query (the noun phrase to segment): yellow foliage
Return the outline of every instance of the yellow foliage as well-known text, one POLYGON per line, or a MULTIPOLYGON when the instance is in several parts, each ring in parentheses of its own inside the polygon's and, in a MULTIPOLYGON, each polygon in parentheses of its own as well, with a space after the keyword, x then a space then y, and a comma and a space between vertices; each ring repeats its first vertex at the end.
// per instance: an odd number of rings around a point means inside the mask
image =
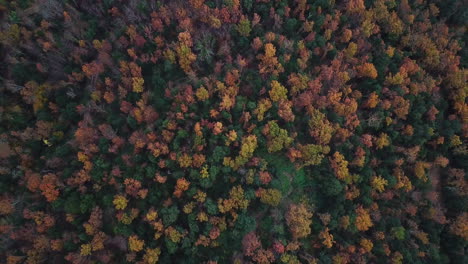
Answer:
POLYGON ((100 101, 101 97, 101 95, 100 91, 97 91, 97 90, 91 93, 91 99, 94 101, 100 101))
POLYGON ((395 168, 393 174, 397 179, 397 181, 398 181, 395 187, 398 189, 400 188, 404 188, 404 190, 408 192, 413 188, 412 184, 410 180, 404 173, 400 168, 395 168))
POLYGON ((450 139, 450 146, 453 146, 451 147, 462 145, 462 142, 459 136, 457 135, 453 135, 450 139))
POLYGON ((326 248, 330 248, 332 247, 334 242, 333 235, 330 234, 328 228, 324 228, 326 229, 321 232, 320 231, 319 238, 322 239, 322 243, 326 248))
POLYGON ((371 251, 373 247, 373 244, 371 240, 363 238, 364 239, 361 239, 360 243, 361 247, 365 250, 366 253, 372 252, 371 251))
POLYGON ((81 245, 80 251, 80 255, 83 256, 87 256, 91 254, 92 250, 92 246, 89 242, 88 244, 85 244, 81 245))
POLYGON ((156 211, 152 210, 150 210, 146 215, 146 219, 150 221, 154 221, 158 216, 158 213, 156 211))
POLYGON ((385 186, 389 183, 383 177, 379 176, 372 178, 371 183, 372 187, 379 192, 383 192, 385 188, 385 186))
POLYGON ((171 226, 167 228, 165 232, 166 235, 169 240, 175 243, 179 243, 183 237, 184 235, 176 229, 173 227, 171 226))
POLYGON ((192 164, 192 157, 185 153, 178 158, 179 167, 180 166, 182 168, 186 168, 191 166, 192 164))
POLYGON ((221 213, 225 213, 230 211, 233 209, 245 209, 247 208, 249 204, 249 200, 245 199, 244 195, 244 191, 242 187, 240 185, 233 187, 230 192, 230 196, 229 199, 219 199, 218 202, 218 208, 221 213))
POLYGON ((269 92, 270 97, 273 102, 277 102, 281 100, 286 100, 287 98, 287 89, 278 82, 279 81, 273 80, 271 83, 271 89, 269 92))
POLYGON ((199 101, 204 101, 208 99, 209 98, 209 94, 207 89, 204 87, 202 86, 196 90, 196 97, 197 97, 199 101))
POLYGON ((302 263, 297 259, 297 256, 290 254, 289 254, 286 253, 281 255, 280 259, 282 263, 291 264, 298 264, 302 263))
POLYGON ((257 118, 260 122, 261 121, 264 119, 264 115, 272 106, 272 104, 270 100, 266 98, 262 98, 258 103, 258 105, 254 112, 257 116, 257 118))
POLYGON ((200 171, 200 177, 203 178, 207 178, 209 177, 208 166, 209 165, 205 165, 205 167, 204 165, 200 171))
POLYGON ((293 203, 286 214, 286 221, 290 231, 294 239, 306 237, 312 232, 310 226, 312 223, 312 219, 313 213, 309 210, 305 204, 302 203, 297 205, 293 203))
POLYGON ((333 153, 333 158, 331 161, 331 165, 334 170, 336 177, 341 180, 348 181, 350 180, 350 175, 348 167, 348 162, 342 154, 338 152, 333 153))
POLYGON ((138 215, 138 210, 134 209, 132 209, 131 213, 124 213, 119 221, 126 225, 130 225, 133 221, 138 215))
POLYGON ((330 141, 332 137, 334 132, 334 128, 330 122, 326 117, 324 113, 319 110, 314 108, 315 107, 310 107, 308 110, 310 117, 308 122, 309 130, 310 134, 317 140, 320 145, 327 145, 330 141))
POLYGON ((427 181, 427 178, 425 169, 430 167, 430 164, 425 162, 417 161, 419 162, 416 162, 414 169, 415 176, 419 179, 424 180, 422 181, 427 181))
POLYGON ((127 206, 128 201, 124 196, 120 195, 116 195, 114 198, 113 203, 116 209, 118 210, 122 210, 126 208, 127 206))
POLYGON ((357 50, 358 47, 356 43, 352 42, 350 42, 346 50, 345 51, 346 56, 349 58, 351 58, 356 54, 357 50))
POLYGON ((179 64, 183 71, 187 73, 188 73, 192 72, 191 65, 196 59, 198 57, 191 51, 190 47, 183 43, 179 43, 179 44, 176 48, 176 52, 179 58, 179 64))
POLYGON ((224 161, 230 166, 235 169, 236 169, 245 164, 252 156, 254 152, 257 147, 257 137, 254 135, 248 135, 250 136, 243 137, 241 147, 239 154, 240 155, 236 157, 234 161, 230 161, 230 159, 224 161))
POLYGON ((265 74, 270 73, 274 75, 278 75, 280 73, 284 71, 284 69, 282 65, 278 62, 278 58, 275 56, 276 52, 276 49, 273 44, 269 43, 268 43, 266 44, 265 45, 265 53, 264 55, 260 55, 256 56, 262 61, 259 65, 259 70, 260 74, 265 74))
POLYGON ((199 212, 197 216, 196 220, 200 222, 207 222, 208 220, 208 215, 204 212, 199 212))
POLYGON ((319 165, 324 157, 324 154, 328 154, 330 150, 329 146, 325 146, 310 144, 306 144, 308 145, 299 145, 298 147, 300 152, 300 156, 303 162, 302 166, 319 165))
POLYGON ((235 130, 230 130, 228 135, 227 136, 228 140, 232 142, 236 140, 237 138, 237 134, 235 130))
POLYGON ((281 191, 280 191, 276 189, 261 189, 259 193, 260 198, 261 202, 275 207, 279 205, 280 201, 281 201, 282 195, 281 191))
POLYGON ((347 215, 340 218, 340 227, 344 229, 347 229, 349 227, 350 223, 350 217, 347 215))
POLYGON ((155 264, 158 262, 161 252, 160 248, 150 249, 152 248, 147 248, 143 257, 144 264, 155 264))
POLYGON ((195 203, 194 202, 191 202, 187 203, 185 206, 184 204, 183 211, 184 213, 189 214, 192 212, 195 206, 195 203))
POLYGON ((391 59, 394 55, 395 48, 391 46, 389 46, 386 51, 386 53, 391 59))
POLYGON ((134 92, 141 93, 143 91, 144 79, 140 77, 133 77, 132 80, 132 87, 134 92))
POLYGON ((382 148, 390 145, 390 141, 388 135, 385 133, 381 133, 379 137, 376 141, 377 150, 378 149, 382 149, 382 148))
POLYGON ((195 194, 193 198, 197 200, 198 202, 203 203, 206 199, 207 195, 206 193, 199 190, 198 192, 197 190, 197 194, 195 194))
POLYGON ((170 49, 166 49, 163 53, 164 58, 171 62, 173 65, 176 61, 176 57, 174 52, 170 49))
POLYGON ((143 240, 139 240, 137 236, 135 235, 131 235, 128 240, 128 244, 130 251, 138 252, 142 250, 143 250, 144 242, 143 240))
POLYGON ((404 83, 404 80, 406 76, 403 72, 403 74, 399 72, 394 75, 393 76, 390 72, 389 76, 386 77, 386 81, 385 82, 391 85, 400 85, 404 83))
POLYGON ((276 52, 276 49, 273 44, 269 43, 265 44, 265 56, 267 57, 271 57, 275 56, 276 52))

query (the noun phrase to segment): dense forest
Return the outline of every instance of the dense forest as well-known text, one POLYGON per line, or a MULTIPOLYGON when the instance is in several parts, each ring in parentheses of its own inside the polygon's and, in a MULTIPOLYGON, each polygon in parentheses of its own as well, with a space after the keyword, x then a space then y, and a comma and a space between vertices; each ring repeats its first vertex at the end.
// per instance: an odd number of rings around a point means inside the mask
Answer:
POLYGON ((467 0, 29 0, 0 0, 0 264, 36 263, 178 263, 187 264, 262 263, 311 264, 398 263, 468 263, 468 94, 467 0))

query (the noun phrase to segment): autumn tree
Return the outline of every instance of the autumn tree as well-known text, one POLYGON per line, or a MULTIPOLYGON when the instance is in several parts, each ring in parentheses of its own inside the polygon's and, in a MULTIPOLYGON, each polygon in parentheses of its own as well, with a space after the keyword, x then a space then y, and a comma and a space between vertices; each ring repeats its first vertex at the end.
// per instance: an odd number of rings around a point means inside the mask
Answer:
POLYGON ((291 233, 293 238, 295 239, 307 237, 311 233, 311 229, 310 225, 312 224, 312 219, 313 213, 308 209, 306 205, 302 203, 298 204, 291 204, 285 216, 287 224, 291 233))

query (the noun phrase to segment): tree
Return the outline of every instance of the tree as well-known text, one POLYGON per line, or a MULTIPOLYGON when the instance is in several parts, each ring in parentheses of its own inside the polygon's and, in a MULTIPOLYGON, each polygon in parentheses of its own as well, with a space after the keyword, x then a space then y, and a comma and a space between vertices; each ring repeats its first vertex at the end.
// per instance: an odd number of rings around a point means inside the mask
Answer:
POLYGON ((138 236, 134 235, 133 235, 129 237, 128 242, 128 246, 131 251, 138 252, 143 250, 144 242, 143 240, 138 239, 138 236))
POLYGON ((280 191, 276 189, 267 189, 259 188, 261 189, 257 190, 257 196, 259 196, 261 201, 261 202, 274 207, 278 206, 281 201, 282 195, 281 191, 280 191))
POLYGON ((319 235, 319 237, 322 241, 322 244, 327 248, 331 248, 335 242, 332 235, 329 233, 329 229, 328 227, 324 229, 326 230, 321 231, 319 235))
POLYGON ((306 144, 308 145, 299 145, 298 148, 300 152, 300 157, 302 161, 301 167, 302 166, 318 165, 321 164, 322 160, 325 156, 324 154, 328 154, 330 150, 331 149, 327 146, 323 146, 311 144, 306 144))
POLYGON ((291 204, 286 214, 285 218, 293 239, 297 239, 307 237, 311 232, 310 226, 312 223, 312 219, 313 213, 309 210, 305 204, 302 203, 298 204, 291 204))
POLYGON ((390 145, 390 141, 388 135, 385 133, 381 133, 379 137, 375 140, 376 146, 377 149, 381 149, 385 147, 390 145))
POLYGON ((257 236, 254 232, 250 232, 245 235, 242 240, 242 244, 243 252, 245 256, 254 256, 255 252, 262 247, 261 243, 257 236))
POLYGON ((350 180, 350 176, 351 176, 348 169, 348 162, 342 154, 338 152, 335 152, 332 159, 330 159, 330 164, 334 171, 337 178, 344 181, 349 182, 350 180))
POLYGON ((120 195, 116 195, 114 198, 113 203, 116 209, 118 210, 122 210, 126 208, 128 201, 124 196, 120 195))
POLYGON ((271 89, 269 92, 270 97, 273 102, 278 102, 283 100, 287 100, 287 89, 278 82, 279 81, 273 80, 271 83, 271 89))
POLYGON ((335 130, 330 122, 326 117, 325 114, 320 111, 319 110, 309 106, 308 111, 310 118, 308 122, 309 130, 310 135, 321 145, 327 145, 330 141, 332 137, 335 130))
POLYGON ((356 222, 355 220, 356 228, 360 231, 365 231, 369 230, 369 228, 373 226, 373 224, 370 218, 370 216, 368 210, 363 208, 362 205, 359 205, 356 209, 356 222))
POLYGON ((276 49, 274 45, 270 43, 266 43, 264 47, 265 47, 265 54, 258 55, 257 57, 261 62, 259 65, 259 70, 260 74, 266 74, 270 73, 274 75, 278 75, 278 74, 283 72, 284 70, 283 66, 278 62, 278 58, 274 55, 276 55, 276 49))
POLYGON ((279 102, 278 114, 281 118, 287 122, 293 122, 295 118, 295 116, 292 111, 292 102, 287 100, 283 100, 279 102))
POLYGON ((271 101, 267 98, 263 98, 258 102, 257 107, 254 112, 257 116, 258 121, 262 121, 264 118, 265 113, 272 107, 272 105, 271 101))
POLYGON ((371 179, 371 184, 373 188, 374 189, 379 192, 383 192, 385 188, 385 187, 388 183, 388 181, 384 179, 384 178, 380 176, 376 176, 371 179))
POLYGON ((376 79, 378 74, 377 75, 377 71, 375 67, 372 63, 364 63, 364 64, 357 66, 356 69, 360 77, 365 77, 373 79, 376 79))
POLYGON ((451 232, 456 235, 463 238, 463 239, 468 240, 468 213, 464 212, 457 216, 453 222, 450 227, 450 232, 451 232))
POLYGON ((271 152, 276 152, 288 147, 293 141, 293 138, 289 137, 287 131, 287 130, 280 128, 276 121, 269 121, 267 125, 264 128, 264 134, 266 134, 268 139, 267 148, 268 148, 268 152, 273 153, 271 152))
POLYGON ((257 147, 257 139, 255 135, 250 135, 242 138, 241 147, 239 154, 234 160, 228 157, 224 158, 224 164, 225 164, 233 168, 233 169, 237 169, 241 166, 242 166, 249 161, 248 160, 253 156, 253 154, 257 147))
POLYGON ((189 32, 181 32, 178 37, 179 41, 178 45, 177 45, 175 50, 179 59, 179 64, 180 66, 184 71, 187 74, 192 72, 191 64, 196 61, 197 56, 193 53, 192 52, 191 48, 192 44, 191 36, 189 32))
POLYGON ((250 35, 251 29, 250 21, 246 18, 242 18, 239 23, 237 27, 237 30, 241 36, 247 37, 250 35))

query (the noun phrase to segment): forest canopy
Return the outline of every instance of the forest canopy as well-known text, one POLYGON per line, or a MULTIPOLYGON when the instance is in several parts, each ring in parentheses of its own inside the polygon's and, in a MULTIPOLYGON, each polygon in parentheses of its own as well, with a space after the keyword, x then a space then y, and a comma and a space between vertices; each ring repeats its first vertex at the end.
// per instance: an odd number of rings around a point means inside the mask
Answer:
POLYGON ((138 263, 143 264, 166 263, 258 263, 315 264, 388 263, 468 263, 468 161, 467 2, 460 0, 211 0, 0 0, 0 241, 0 263, 138 263))

